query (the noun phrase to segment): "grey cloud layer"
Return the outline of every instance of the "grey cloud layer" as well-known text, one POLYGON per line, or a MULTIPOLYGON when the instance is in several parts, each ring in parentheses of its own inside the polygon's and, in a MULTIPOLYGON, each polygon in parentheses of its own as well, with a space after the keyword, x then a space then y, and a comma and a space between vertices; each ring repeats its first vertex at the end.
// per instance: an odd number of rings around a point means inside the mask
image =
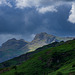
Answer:
MULTIPOLYGON (((57 3, 57 0, 52 0, 52 2, 51 1, 51 0, 46 1, 48 0, 23 0, 25 1, 35 1, 30 5, 29 2, 26 2, 29 4, 25 6, 22 5, 25 8, 23 9, 15 8, 15 6, 16 6, 14 2, 15 0, 12 0, 12 3, 11 1, 8 3, 12 5, 11 9, 9 5, 8 5, 9 4, 5 2, 3 3, 7 5, 6 6, 5 6, 0 3, 1 7, 0 5, 0 39, 2 39, 4 37, 6 37, 6 39, 4 38, 3 41, 0 41, 1 42, 3 42, 10 38, 14 37, 19 39, 20 38, 24 38, 25 40, 29 40, 29 41, 33 39, 33 35, 37 33, 44 32, 45 32, 59 36, 75 36, 75 23, 71 23, 68 21, 75 22, 72 20, 74 20, 72 16, 74 13, 72 8, 74 7, 74 6, 63 4, 62 3, 62 2, 55 4, 53 1, 56 1, 57 3), (30 6, 29 5, 33 7, 31 8, 32 7, 28 8, 27 6, 30 6), (35 6, 36 4, 36 8, 34 7, 33 6, 35 6), (56 5, 60 5, 60 7, 58 6, 56 5), (69 13, 71 10, 71 14, 69 13), (69 17, 69 21, 67 20, 69 17), (40 7, 37 6, 39 5, 40 7), (39 14, 42 13, 44 14, 39 14), (38 3, 36 2, 38 1, 38 3), (37 12, 38 11, 40 12, 37 12)), ((22 2, 21 1, 21 0, 16 0, 18 1, 22 2)), ((70 0, 68 1, 72 1, 74 0, 70 0)), ((21 4, 19 5, 21 6, 21 4)))
POLYGON ((0 12, 3 12, 1 13, 0 14, 0 31, 1 35, 3 33, 9 33, 13 34, 11 33, 20 34, 24 34, 28 35, 26 34, 31 34, 44 31, 44 30, 46 31, 50 31, 50 33, 51 33, 55 32, 59 34, 61 33, 62 36, 62 34, 66 35, 69 31, 70 32, 75 33, 71 31, 73 31, 75 27, 74 28, 74 24, 73 24, 68 21, 67 21, 69 14, 69 10, 70 12, 71 7, 68 8, 66 5, 64 10, 64 5, 62 6, 60 7, 62 8, 58 7, 58 12, 48 12, 44 14, 39 14, 36 10, 35 8, 27 8, 23 10, 19 9, 15 9, 11 8, 13 9, 6 7, 7 8, 3 7, 4 8, 0 9, 0 12), (64 25, 65 26, 67 27, 65 29, 64 25), (66 32, 66 34, 64 32, 65 30, 66 32), (64 30, 63 32, 63 27, 64 29, 64 30), (61 20, 60 18, 61 16, 61 20), (59 32, 60 31, 62 32, 59 32))
POLYGON ((63 1, 70 2, 75 1, 73 0, 0 0, 0 5, 3 5, 1 4, 6 5, 10 7, 12 7, 14 4, 14 6, 19 8, 28 7, 36 6, 36 7, 40 6, 51 5, 55 3, 56 2, 61 2, 59 1, 65 2, 63 1))

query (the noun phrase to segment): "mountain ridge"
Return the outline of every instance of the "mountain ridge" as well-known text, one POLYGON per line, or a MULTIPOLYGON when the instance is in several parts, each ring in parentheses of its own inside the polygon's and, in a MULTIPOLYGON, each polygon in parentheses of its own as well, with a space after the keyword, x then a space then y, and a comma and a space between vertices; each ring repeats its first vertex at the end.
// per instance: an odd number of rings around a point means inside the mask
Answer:
POLYGON ((30 42, 28 42, 22 39, 18 40, 17 40, 14 38, 9 40, 2 44, 2 46, 0 48, 0 62, 2 62, 10 59, 18 56, 26 53, 29 52, 36 50, 38 48, 43 46, 57 41, 57 42, 71 40, 74 38, 70 37, 66 37, 68 38, 64 37, 59 37, 52 35, 45 33, 47 32, 41 32, 43 33, 36 34, 35 38, 30 42))
POLYGON ((32 41, 25 46, 21 49, 25 49, 26 46, 31 50, 29 51, 33 51, 39 47, 41 47, 48 44, 55 42, 65 41, 74 39, 74 37, 59 37, 49 34, 46 33, 46 32, 42 32, 38 34, 36 34, 36 35, 32 41))

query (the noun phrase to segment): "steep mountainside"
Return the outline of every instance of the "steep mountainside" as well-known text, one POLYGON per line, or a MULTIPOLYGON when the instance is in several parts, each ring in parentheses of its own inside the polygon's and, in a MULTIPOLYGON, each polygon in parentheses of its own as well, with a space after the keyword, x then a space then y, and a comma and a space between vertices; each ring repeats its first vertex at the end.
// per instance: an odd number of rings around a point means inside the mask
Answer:
POLYGON ((61 45, 56 45, 55 47, 51 47, 46 49, 42 48, 44 49, 39 52, 33 55, 31 58, 19 65, 17 65, 15 66, 2 69, 0 69, 1 75, 75 75, 75 39, 73 40, 71 40, 64 43, 59 44, 61 45))
POLYGON ((22 39, 20 40, 16 40, 15 38, 11 39, 4 43, 3 43, 1 48, 0 49, 0 62, 2 62, 12 58, 18 56, 22 54, 26 54, 24 53, 29 52, 36 50, 38 48, 48 44, 52 43, 56 41, 58 42, 63 40, 64 41, 69 40, 74 38, 69 37, 71 38, 65 37, 66 38, 62 37, 64 38, 60 37, 57 37, 53 35, 48 34, 44 32, 43 33, 37 34, 34 39, 30 42, 27 42, 22 39))

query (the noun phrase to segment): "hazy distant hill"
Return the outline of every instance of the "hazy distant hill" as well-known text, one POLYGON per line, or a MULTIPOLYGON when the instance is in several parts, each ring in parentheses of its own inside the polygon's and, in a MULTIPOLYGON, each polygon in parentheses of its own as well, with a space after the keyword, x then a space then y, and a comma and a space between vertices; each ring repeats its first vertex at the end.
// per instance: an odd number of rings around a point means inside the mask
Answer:
POLYGON ((27 51, 25 50, 26 51, 20 50, 18 50, 27 44, 29 43, 23 40, 24 39, 18 40, 17 40, 14 38, 7 41, 8 42, 3 43, 0 49, 0 62, 7 60, 20 55, 24 53, 25 52, 27 51))
POLYGON ((6 42, 2 44, 2 47, 0 47, 0 62, 3 62, 4 61, 12 58, 18 56, 27 52, 33 51, 38 48, 48 44, 52 43, 56 41, 58 42, 63 40, 64 41, 70 40, 74 38, 70 37, 59 37, 45 33, 44 31, 43 33, 37 34, 36 35, 34 39, 30 42, 27 42, 22 39, 20 40, 16 40, 15 38, 11 39, 6 42))
POLYGON ((14 38, 7 41, 8 42, 3 43, 1 48, 0 51, 1 51, 5 50, 3 51, 10 49, 17 50, 21 48, 27 44, 29 43, 23 40, 24 39, 17 40, 14 38))

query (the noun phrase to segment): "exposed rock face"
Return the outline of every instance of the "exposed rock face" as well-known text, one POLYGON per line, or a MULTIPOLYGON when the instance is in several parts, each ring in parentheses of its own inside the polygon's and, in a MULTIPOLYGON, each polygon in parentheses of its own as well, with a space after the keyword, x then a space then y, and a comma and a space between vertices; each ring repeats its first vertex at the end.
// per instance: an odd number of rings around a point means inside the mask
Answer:
POLYGON ((27 42, 22 39, 18 40, 14 39, 16 38, 11 39, 4 43, 2 45, 0 48, 0 62, 7 60, 20 55, 30 51, 33 51, 38 48, 51 43, 57 41, 58 42, 63 40, 64 41, 71 40, 75 38, 67 37, 57 37, 53 35, 48 34, 44 32, 43 33, 37 34, 36 35, 34 39, 30 42, 27 42))
POLYGON ((51 35, 48 34, 44 32, 44 33, 37 34, 32 42, 37 41, 39 42, 40 41, 44 40, 46 42, 44 43, 49 43, 53 41, 55 38, 55 36, 51 35))

